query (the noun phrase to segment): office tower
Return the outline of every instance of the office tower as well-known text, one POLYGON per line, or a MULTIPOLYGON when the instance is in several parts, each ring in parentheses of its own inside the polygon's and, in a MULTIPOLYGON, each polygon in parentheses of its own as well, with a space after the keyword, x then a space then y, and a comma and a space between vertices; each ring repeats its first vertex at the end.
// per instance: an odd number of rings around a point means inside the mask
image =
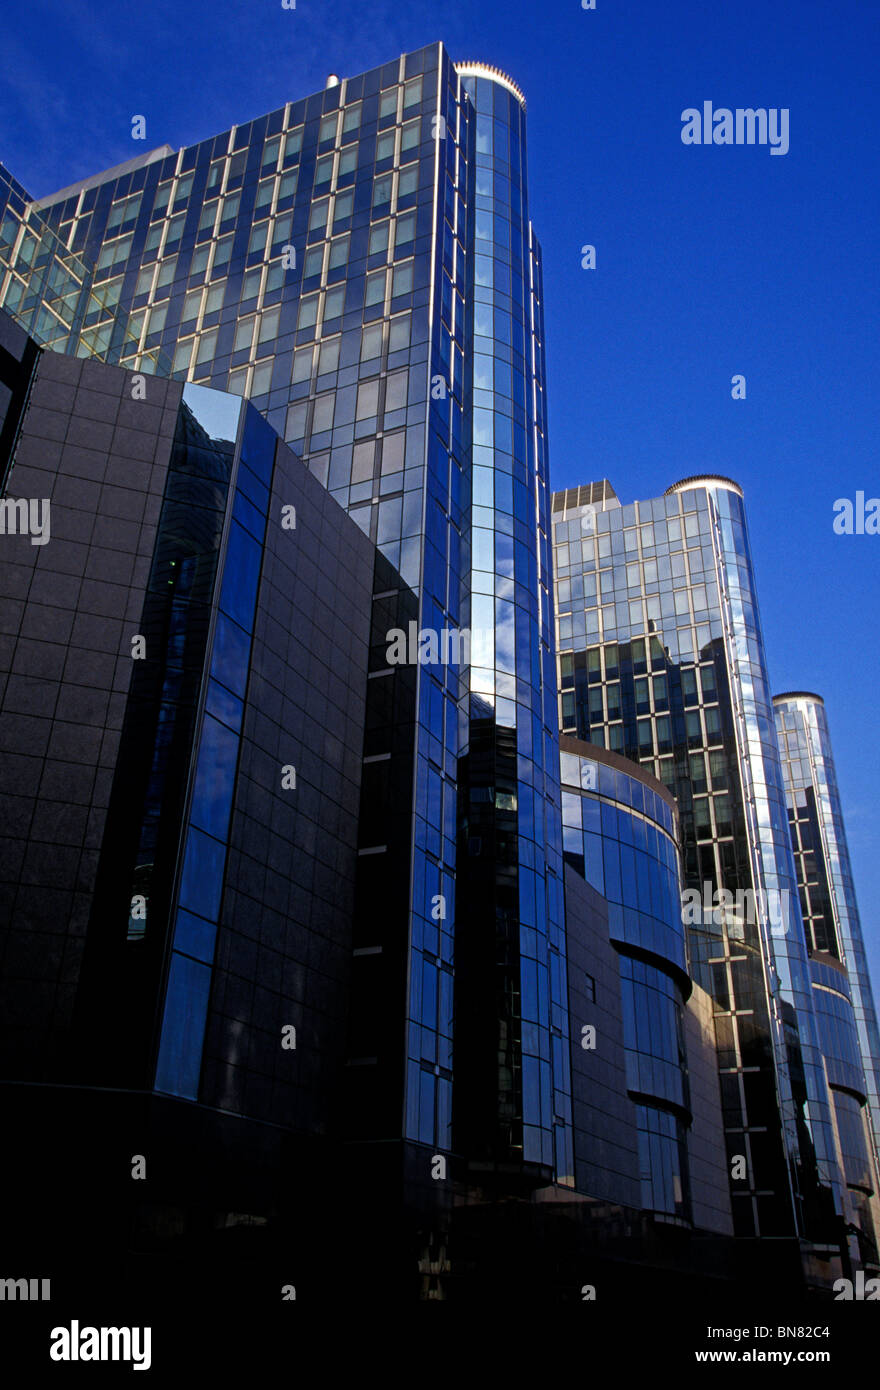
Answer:
MULTIPOLYGON (((173 378, 246 395, 377 548, 364 739, 346 1077, 349 1138, 420 1144, 415 1163, 427 1179, 434 1150, 467 1152, 486 1172, 518 1170, 525 1184, 572 1177, 555 675, 550 610, 540 251, 527 211, 524 98, 510 78, 479 63, 456 66, 434 45, 178 152, 161 147, 32 204, 10 179, 3 302, 48 346, 145 373, 159 351, 173 378), (473 640, 457 661, 390 660, 390 636, 411 626, 436 634, 463 629, 473 640), (85 268, 79 298, 70 292, 60 312, 35 261, 62 261, 67 251, 85 268), (451 1084, 454 1048, 466 1059, 453 1110, 451 1084), (453 948, 461 965, 453 999, 453 948), (523 974, 537 981, 536 993, 522 990, 523 974)), ((180 985, 193 1008, 198 994, 191 972, 180 985)))
POLYGON ((716 1037, 735 1231, 740 1236, 797 1234, 803 1241, 807 1272, 820 1275, 844 1255, 842 1191, 785 810, 785 799, 741 493, 737 484, 720 477, 695 477, 676 484, 660 497, 623 506, 607 481, 553 494, 561 729, 641 763, 674 793, 680 815, 690 970, 714 999, 716 1037))
POLYGON ((353 1129, 372 1139, 395 1136, 404 1104, 408 1139, 439 1148, 479 1148, 486 1162, 524 1163, 541 1176, 572 1172, 567 1068, 555 1074, 549 1044, 564 1018, 563 996, 545 991, 523 1030, 517 1004, 523 952, 539 950, 541 979, 564 956, 554 678, 548 594, 547 483, 540 250, 528 217, 524 97, 509 77, 482 64, 454 64, 437 44, 354 78, 329 80, 326 90, 175 153, 167 145, 39 201, 35 209, 61 241, 90 265, 108 316, 87 329, 107 360, 137 369, 156 347, 170 357, 172 376, 247 395, 378 548, 364 768, 354 984, 355 1015, 350 1042, 353 1129), (472 650, 460 664, 388 664, 388 634, 415 621, 419 631, 472 630, 472 650), (454 1008, 471 1080, 451 1107, 453 947, 457 930, 463 959, 454 1008), (401 1069, 397 1015, 407 1008, 408 1055, 401 1069))
POLYGON ((854 1221, 864 1241, 873 1246, 872 1259, 877 1260, 877 1140, 880 1129, 878 1082, 880 1040, 823 698, 805 691, 775 695, 773 703, 783 769, 790 830, 802 912, 806 932, 816 1011, 839 1144, 854 1221))

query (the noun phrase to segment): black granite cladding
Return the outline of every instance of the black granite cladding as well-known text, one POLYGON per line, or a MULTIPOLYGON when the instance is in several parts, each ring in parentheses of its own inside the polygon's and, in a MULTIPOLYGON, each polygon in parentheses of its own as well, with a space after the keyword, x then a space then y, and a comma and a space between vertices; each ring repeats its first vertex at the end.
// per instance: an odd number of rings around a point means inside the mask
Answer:
POLYGON ((91 905, 133 666, 129 636, 138 629, 181 390, 180 384, 150 377, 146 400, 132 400, 129 372, 44 351, 39 357, 5 490, 7 498, 49 500, 49 541, 35 545, 30 534, 0 535, 0 795, 3 811, 0 845, 0 907, 3 931, 0 964, 0 1064, 3 1074, 19 1080, 47 1080, 56 1075, 67 1050, 91 905))

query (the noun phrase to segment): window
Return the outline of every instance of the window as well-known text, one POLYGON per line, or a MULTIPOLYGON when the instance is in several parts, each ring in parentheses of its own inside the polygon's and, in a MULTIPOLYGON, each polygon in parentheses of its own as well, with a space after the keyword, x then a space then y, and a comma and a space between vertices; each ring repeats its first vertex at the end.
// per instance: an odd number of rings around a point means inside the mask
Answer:
POLYGON ((236 326, 233 345, 233 351, 250 351, 253 343, 254 326, 256 321, 254 317, 240 320, 236 326))
POLYGON ((318 295, 314 294, 303 298, 300 301, 297 329, 302 330, 314 326, 317 320, 318 304, 318 295))
POLYGON ((258 340, 259 345, 275 339, 278 334, 280 311, 279 307, 265 311, 261 316, 258 340))
POLYGON ((222 306, 225 288, 223 284, 219 284, 210 286, 207 294, 205 304, 205 315, 218 311, 222 306))
POLYGON ((388 375, 386 382, 386 390, 385 411, 388 412, 405 407, 406 403, 408 380, 408 371, 401 371, 388 375))
POLYGON ((336 392, 330 392, 315 399, 312 426, 312 433, 316 434, 332 428, 336 397, 336 392))
POLYGON ((377 378, 369 381, 360 383, 358 389, 356 419, 361 420, 377 416, 378 410, 378 404, 379 382, 377 378))
POLYGON ((254 369, 250 396, 255 397, 266 393, 270 390, 273 362, 271 358, 266 362, 257 364, 254 369))
POLYGON ((393 159, 395 142, 395 133, 393 130, 378 136, 377 140, 376 159, 377 164, 388 159, 393 159))
POLYGON ((261 173, 264 174, 269 171, 274 171, 277 165, 278 158, 280 147, 280 139, 276 138, 268 142, 264 148, 261 163, 261 173))
POLYGON ((218 204, 214 203, 210 203, 205 205, 202 210, 198 226, 198 233, 212 233, 214 228, 217 212, 218 204))
POLYGON ((353 450, 351 480, 351 485, 371 481, 373 476, 375 445, 374 441, 370 440, 356 444, 353 450))
POLYGON ((365 283, 365 307, 384 304, 386 273, 382 270, 367 276, 365 283))
POLYGON ((269 216, 274 190, 274 179, 267 179, 259 183, 257 189, 253 217, 256 222, 269 216))
POLYGON ((180 177, 174 190, 174 206, 177 208, 188 199, 192 190, 193 182, 193 175, 190 173, 180 177))
POLYGON ((413 261, 407 261, 402 265, 396 265, 392 272, 393 278, 391 293, 393 300, 400 295, 409 295, 413 288, 413 261))
POLYGON ((145 242, 143 256, 144 260, 155 258, 156 253, 160 244, 163 226, 162 222, 156 222, 149 230, 145 242))
POLYGON ((396 117, 398 90, 396 86, 382 93, 380 98, 379 115, 380 123, 384 119, 396 117))
POLYGON ((410 342, 410 331, 411 321, 409 313, 390 319, 389 351, 394 352, 408 347, 410 342))
POLYGON ((381 357, 383 338, 383 324, 375 324, 363 328, 360 357, 361 361, 366 361, 381 357))
POLYGON ((324 245, 321 244, 308 249, 305 256, 303 266, 303 276, 305 279, 322 275, 324 252, 324 245))
POLYGON ((285 443, 301 441, 305 435, 309 401, 303 401, 288 408, 285 436, 285 443))
POLYGON ((217 330, 215 329, 202 335, 199 340, 196 357, 196 366, 211 362, 216 354, 217 330))
POLYGON ((381 473, 383 477, 402 471, 404 466, 405 442, 406 436, 404 430, 384 437, 382 441, 382 454, 381 473))
POLYGON ((351 217, 353 209, 354 194, 352 190, 348 190, 337 194, 335 200, 333 227, 341 226, 342 222, 351 217))
POLYGON ((298 160, 302 148, 303 130, 301 126, 300 128, 289 133, 285 139, 283 160, 286 164, 288 160, 298 160))
POLYGON ((147 329, 149 335, 160 333, 164 328, 167 315, 167 302, 154 307, 150 310, 147 329))
POLYGON ((415 213, 411 212, 397 219, 395 229, 395 251, 403 245, 414 240, 416 221, 415 213))
POLYGON ((185 296, 182 314, 182 322, 187 322, 198 318, 202 295, 202 290, 197 290, 191 291, 185 296))
POLYGON ((205 271, 207 267, 211 249, 210 245, 205 244, 196 248, 193 254, 190 267, 190 274, 189 278, 190 284, 198 284, 203 282, 205 271))
POLYGON ((128 225, 132 225, 136 219, 143 195, 138 194, 111 205, 105 232, 105 240, 119 235, 128 225))
POLYGON ((231 254, 233 237, 227 236, 216 243, 212 269, 212 278, 218 278, 226 273, 231 254))
POLYGON ((178 344, 174 356, 172 367, 173 373, 186 372, 189 370, 193 346, 195 340, 192 337, 178 344))
POLYGON ((309 223, 309 233, 326 228, 329 209, 329 199, 324 199, 312 204, 309 223))
POLYGON ((693 793, 706 793, 707 785, 705 762, 703 752, 689 755, 689 772, 693 793))
POLYGON ((323 375, 334 372, 338 369, 341 339, 337 337, 323 341, 320 348, 318 374, 323 375))
POLYGON ((297 349, 294 354, 292 377, 292 381, 296 383, 309 380, 311 376, 314 348, 310 346, 305 348, 297 349))
POLYGON ((244 276, 242 284, 241 297, 242 303, 259 297, 262 273, 262 269, 258 267, 250 271, 244 276))
POLYGON ((163 254, 167 255, 170 251, 178 249, 182 237, 185 220, 185 214, 180 214, 170 220, 167 224, 167 234, 163 254))
POLYGON ((333 112, 324 116, 319 127, 319 145, 331 141, 335 141, 338 122, 338 112, 333 112))
POLYGON ((401 134, 401 162, 405 163, 417 157, 417 151, 420 140, 420 130, 421 124, 420 120, 414 120, 403 126, 401 134))
POLYGON ((370 256, 386 252, 389 242, 389 235, 390 223, 386 221, 371 226, 368 250, 370 256))
POLYGON ((232 223, 237 217, 240 205, 240 193, 233 193, 224 198, 221 205, 220 224, 221 229, 232 223))
POLYGON ((280 207, 283 201, 288 198, 292 199, 296 190, 298 178, 298 170, 295 169, 283 175, 279 182, 278 195, 278 206, 280 207))
POLYGON ((346 234, 331 241, 328 268, 330 272, 346 265, 348 261, 350 240, 350 236, 346 234))
POLYGON ((160 290, 164 290, 163 297, 170 292, 169 288, 174 278, 176 267, 176 256, 161 263, 160 266, 156 286, 156 294, 159 295, 160 290))
POLYGON ((227 190, 241 185, 246 167, 247 151, 243 150, 233 154, 229 162, 225 186, 227 190))
POLYGON ((386 204, 390 204, 392 195, 392 178, 390 174, 375 180, 373 191, 373 209, 386 204))
POLYGON ((415 193, 418 187, 418 165, 413 165, 402 170, 399 175, 398 184, 398 198, 401 199, 415 193))
POLYGON ((345 287, 341 285, 327 291, 325 297, 323 322, 341 317, 344 307, 345 287))
POLYGON ((329 190, 332 180, 334 158, 333 154, 328 154, 318 159, 315 169, 314 186, 314 193, 325 192, 329 190))
POLYGON ((151 218, 154 219, 160 216, 164 216, 167 210, 171 192, 171 180, 157 186, 151 218))
POLYGON ((250 235, 247 254, 249 255, 261 255, 265 252, 268 230, 267 225, 258 225, 253 228, 250 235))
POLYGON ((129 235, 109 245, 102 247, 96 262, 96 270, 105 270, 126 260, 132 243, 132 237, 129 235))
POLYGON ((345 109, 343 120, 342 132, 344 143, 346 135, 351 135, 359 129, 361 121, 361 103, 357 102, 345 109))

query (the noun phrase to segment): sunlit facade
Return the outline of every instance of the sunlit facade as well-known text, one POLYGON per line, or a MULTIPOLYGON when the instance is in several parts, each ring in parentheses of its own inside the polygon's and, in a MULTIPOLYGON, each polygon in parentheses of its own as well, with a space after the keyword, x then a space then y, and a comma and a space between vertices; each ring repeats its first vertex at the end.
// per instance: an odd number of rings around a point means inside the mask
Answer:
MULTIPOLYGON (((383 1138, 397 1132, 402 1105, 407 1138, 435 1150, 455 1147, 571 1181, 572 1163, 567 1047, 555 672, 550 612, 547 461, 540 249, 528 216, 525 99, 510 77, 481 63, 453 64, 441 45, 433 45, 177 152, 167 145, 29 206, 58 246, 90 267, 91 291, 114 309, 93 345, 106 359, 137 371, 159 352, 173 377, 247 397, 378 548, 363 774, 348 1105, 353 1137, 383 1138), (432 631, 467 629, 473 641, 461 664, 389 664, 387 634, 412 622, 432 631), (454 1048, 468 1058, 467 1082, 452 1096, 454 1048), (400 1066, 398 1016, 406 1015, 406 1063, 400 1066), (485 998, 498 1000, 487 1028, 485 998)), ((93 343, 92 316, 77 305, 70 331, 93 343)), ((4 290, 11 310, 20 302, 12 272, 4 290)))

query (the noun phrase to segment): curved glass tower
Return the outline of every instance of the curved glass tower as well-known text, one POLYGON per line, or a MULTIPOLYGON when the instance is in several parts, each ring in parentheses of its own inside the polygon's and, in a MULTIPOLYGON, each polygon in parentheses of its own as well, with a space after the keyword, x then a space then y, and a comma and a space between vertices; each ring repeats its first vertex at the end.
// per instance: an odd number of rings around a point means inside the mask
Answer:
POLYGON ((471 117, 468 196, 467 342, 465 357, 465 435, 469 456, 463 529, 462 604, 471 632, 471 652, 461 713, 458 914, 456 934, 456 1047, 468 1065, 454 1101, 453 1142, 482 1161, 570 1181, 572 1172, 560 840, 555 657, 550 617, 547 447, 540 250, 528 214, 525 102, 514 82, 493 68, 467 63, 457 69, 471 117))
POLYGON ((651 774, 619 757, 564 736, 561 740, 564 858, 608 903, 608 936, 618 954, 627 1092, 634 1103, 642 1209, 686 1223, 692 1220, 687 1140, 692 1117, 683 1021, 684 1008, 691 991, 679 885, 678 819, 673 799, 651 774))
POLYGON ((815 1007, 853 1221, 876 1261, 877 1175, 877 1145, 880 1134, 880 1038, 844 826, 828 724, 822 697, 808 692, 791 692, 775 696, 773 702, 783 768, 790 830, 808 949, 815 1007))

